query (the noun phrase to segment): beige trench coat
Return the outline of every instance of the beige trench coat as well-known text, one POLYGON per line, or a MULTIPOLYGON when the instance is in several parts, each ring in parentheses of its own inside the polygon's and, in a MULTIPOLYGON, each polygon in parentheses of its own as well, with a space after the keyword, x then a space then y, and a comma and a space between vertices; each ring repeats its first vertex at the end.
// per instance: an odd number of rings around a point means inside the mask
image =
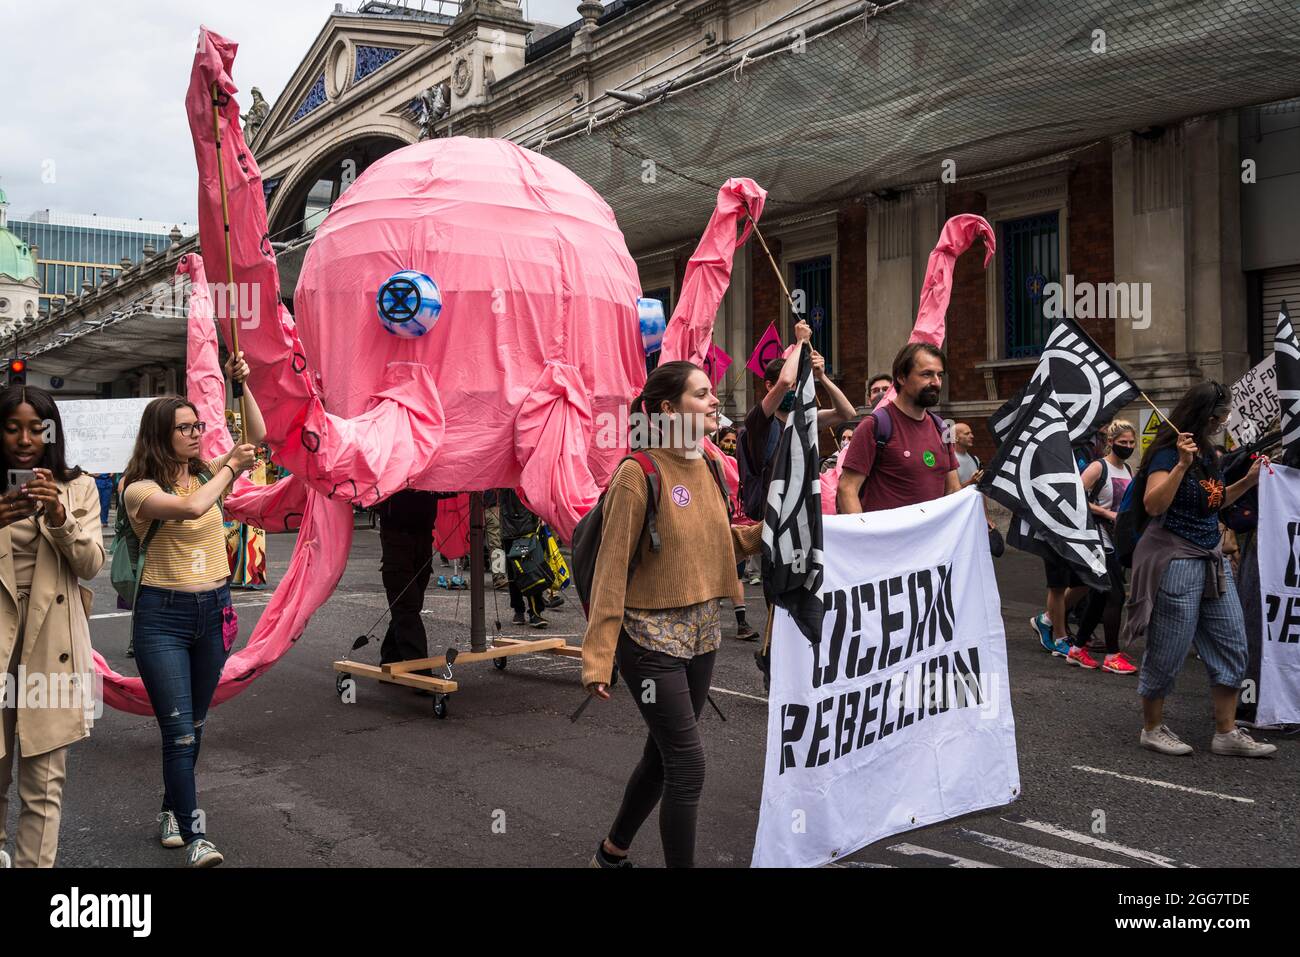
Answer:
MULTIPOLYGON (((19 708, 17 716, 17 738, 20 756, 31 757, 64 747, 89 735, 93 719, 93 677, 95 670, 90 644, 89 618, 92 595, 79 581, 93 579, 106 561, 99 518, 100 508, 96 482, 85 473, 68 484, 57 483, 67 522, 62 529, 49 529, 42 518, 37 520, 39 534, 20 663, 26 670, 28 689, 34 689, 33 676, 45 684, 45 707, 19 708), (58 694, 60 684, 76 693, 58 694), (70 707, 50 707, 62 703, 70 707)), ((0 527, 0 666, 9 660, 17 635, 18 613, 10 530, 0 527)), ((0 755, 4 755, 4 742, 0 739, 0 755)), ((13 689, 23 696, 22 686, 13 689)))

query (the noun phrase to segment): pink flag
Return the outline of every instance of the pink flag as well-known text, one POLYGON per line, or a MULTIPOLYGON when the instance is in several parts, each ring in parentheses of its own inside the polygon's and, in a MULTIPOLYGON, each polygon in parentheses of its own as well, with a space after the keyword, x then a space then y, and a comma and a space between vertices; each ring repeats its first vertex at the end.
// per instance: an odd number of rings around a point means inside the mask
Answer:
POLYGON ((782 357, 784 352, 775 323, 771 323, 760 339, 747 364, 748 368, 761 378, 764 374, 766 364, 773 359, 782 357))
POLYGON ((748 218, 758 221, 767 193, 753 181, 745 178, 731 178, 720 188, 714 212, 698 244, 687 265, 678 302, 664 334, 660 363, 683 360, 703 366, 711 339, 718 308, 729 284, 735 249, 745 242, 751 229, 748 218), (742 232, 737 236, 737 226, 743 223, 742 232))
MULTIPOLYGON (((947 221, 929 258, 921 295, 917 318, 909 342, 927 342, 941 347, 946 337, 946 313, 951 297, 954 270, 957 258, 971 246, 976 238, 984 238, 985 254, 983 266, 987 267, 996 250, 996 240, 994 230, 983 217, 973 214, 958 214, 947 221)), ((896 393, 892 386, 881 402, 890 402, 896 393)))
POLYGON ((724 351, 711 343, 704 359, 703 368, 708 375, 712 384, 716 387, 722 380, 727 370, 732 363, 731 357, 724 351))
POLYGON ((225 378, 219 362, 217 332, 213 317, 213 305, 202 256, 196 253, 188 253, 180 258, 176 271, 177 276, 189 275, 190 289, 187 326, 186 396, 196 407, 199 420, 209 424, 201 440, 202 457, 208 460, 224 455, 233 445, 225 420, 225 378))

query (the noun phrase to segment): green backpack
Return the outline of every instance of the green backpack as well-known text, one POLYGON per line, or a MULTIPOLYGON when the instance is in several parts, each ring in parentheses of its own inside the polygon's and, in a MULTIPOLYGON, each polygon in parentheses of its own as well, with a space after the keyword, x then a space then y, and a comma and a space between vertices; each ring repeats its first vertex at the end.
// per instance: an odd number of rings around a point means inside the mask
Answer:
MULTIPOLYGON (((116 504, 117 508, 114 537, 111 553, 110 577, 113 588, 119 594, 121 607, 133 608, 149 544, 162 524, 164 520, 153 520, 143 539, 137 536, 127 514, 124 499, 124 490, 116 491, 116 504)), ((205 468, 198 475, 200 484, 204 484, 212 478, 205 468)))

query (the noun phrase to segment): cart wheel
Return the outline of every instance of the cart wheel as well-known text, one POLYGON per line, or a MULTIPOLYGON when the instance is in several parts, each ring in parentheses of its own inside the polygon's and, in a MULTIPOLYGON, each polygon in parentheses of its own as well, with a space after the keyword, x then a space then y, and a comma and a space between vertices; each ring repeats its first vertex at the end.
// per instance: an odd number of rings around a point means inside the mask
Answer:
POLYGON ((509 658, 502 656, 493 659, 494 667, 498 670, 502 671, 506 670, 509 658))
POLYGON ((447 716, 448 706, 447 700, 449 696, 445 693, 435 693, 433 701, 433 711, 435 716, 440 719, 444 719, 447 716))
POLYGON ((336 692, 341 699, 343 697, 347 686, 347 682, 352 681, 352 677, 349 673, 341 672, 336 677, 336 692))

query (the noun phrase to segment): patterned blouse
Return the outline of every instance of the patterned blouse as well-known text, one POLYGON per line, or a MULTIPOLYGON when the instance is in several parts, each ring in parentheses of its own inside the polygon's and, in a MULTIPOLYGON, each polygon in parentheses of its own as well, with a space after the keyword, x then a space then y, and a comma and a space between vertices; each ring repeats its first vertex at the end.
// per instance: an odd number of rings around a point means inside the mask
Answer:
POLYGON ((623 619, 623 628, 634 642, 645 649, 662 653, 673 657, 688 659, 715 651, 721 646, 722 632, 720 616, 721 599, 713 598, 703 602, 680 608, 646 610, 626 608, 623 619))

